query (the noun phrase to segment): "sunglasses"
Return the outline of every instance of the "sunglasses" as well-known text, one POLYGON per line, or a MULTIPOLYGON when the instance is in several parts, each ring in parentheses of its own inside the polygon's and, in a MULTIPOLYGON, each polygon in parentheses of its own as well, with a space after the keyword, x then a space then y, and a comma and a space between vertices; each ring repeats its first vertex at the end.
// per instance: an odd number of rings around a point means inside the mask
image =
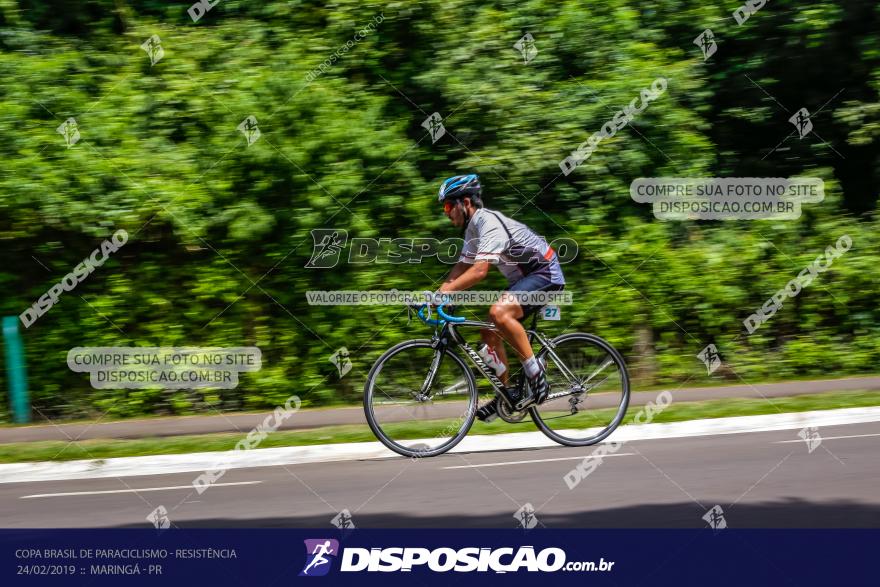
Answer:
POLYGON ((454 207, 454 202, 448 200, 444 202, 444 213, 449 214, 454 207))

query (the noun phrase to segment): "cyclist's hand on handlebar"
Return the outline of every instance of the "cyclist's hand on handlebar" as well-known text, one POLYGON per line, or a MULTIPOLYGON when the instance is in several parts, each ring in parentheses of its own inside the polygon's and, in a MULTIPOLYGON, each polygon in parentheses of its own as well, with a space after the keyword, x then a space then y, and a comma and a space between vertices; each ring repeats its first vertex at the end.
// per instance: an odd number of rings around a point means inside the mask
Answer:
POLYGON ((426 290, 423 292, 425 302, 419 306, 428 305, 435 307, 439 306, 445 303, 445 300, 448 294, 440 291, 432 292, 426 290))

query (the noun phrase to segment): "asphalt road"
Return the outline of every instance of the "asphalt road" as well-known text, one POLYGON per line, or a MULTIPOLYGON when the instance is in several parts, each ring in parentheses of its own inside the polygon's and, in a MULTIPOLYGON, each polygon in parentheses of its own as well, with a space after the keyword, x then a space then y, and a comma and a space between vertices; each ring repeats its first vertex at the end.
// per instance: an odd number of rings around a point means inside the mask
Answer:
POLYGON ((822 442, 811 454, 796 430, 629 442, 623 445, 571 491, 562 477, 595 448, 559 448, 450 455, 420 460, 398 458, 231 470, 200 496, 189 487, 196 473, 105 479, 0 484, 0 526, 10 528, 81 527, 151 527, 145 517, 158 506, 164 506, 173 525, 180 527, 331 527, 331 519, 346 508, 357 527, 518 527, 514 513, 527 502, 535 509, 539 527, 705 527, 704 513, 719 504, 728 527, 880 527, 880 422, 820 428, 822 442), (80 495, 51 495, 87 492, 80 495))

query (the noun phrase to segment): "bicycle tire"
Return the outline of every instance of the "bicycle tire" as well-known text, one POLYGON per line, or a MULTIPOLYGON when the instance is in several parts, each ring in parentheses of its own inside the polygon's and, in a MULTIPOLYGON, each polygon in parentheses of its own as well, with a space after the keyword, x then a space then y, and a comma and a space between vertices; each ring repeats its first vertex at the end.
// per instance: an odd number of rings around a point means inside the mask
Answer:
MULTIPOLYGON (((559 434, 544 422, 554 418, 543 418, 540 413, 541 406, 533 406, 529 408, 532 419, 538 428, 547 436, 558 443, 567 446, 589 446, 597 443, 608 437, 617 427, 626 415, 630 398, 630 390, 629 377, 623 357, 611 344, 598 336, 586 333, 568 333, 552 339, 552 344, 557 346, 569 341, 580 340, 595 346, 607 352, 612 358, 617 367, 622 387, 620 400, 614 418, 606 427, 596 434, 584 439, 574 439, 559 434)), ((548 357, 549 351, 545 348, 538 353, 538 360, 548 360, 552 362, 552 358, 548 357)), ((551 388, 551 398, 554 393, 551 388)))
POLYGON ((474 423, 478 400, 477 385, 471 370, 460 356, 447 347, 444 352, 441 361, 449 360, 461 370, 461 376, 467 385, 468 406, 462 418, 462 423, 456 434, 436 448, 422 448, 405 446, 389 436, 383 429, 383 425, 376 416, 373 404, 376 380, 383 368, 389 360, 403 352, 413 349, 430 349, 436 353, 432 346, 432 341, 428 339, 413 339, 397 344, 386 351, 376 361, 368 374, 364 389, 364 407, 366 419, 373 433, 382 444, 398 454, 412 458, 422 458, 443 454, 452 448, 464 438, 474 423))

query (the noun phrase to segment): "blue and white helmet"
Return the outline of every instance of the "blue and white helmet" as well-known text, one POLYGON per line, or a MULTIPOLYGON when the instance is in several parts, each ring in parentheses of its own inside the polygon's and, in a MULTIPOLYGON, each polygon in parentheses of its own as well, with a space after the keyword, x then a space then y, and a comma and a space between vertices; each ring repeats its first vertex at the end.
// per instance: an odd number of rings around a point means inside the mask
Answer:
POLYGON ((479 177, 475 174, 469 175, 462 175, 450 177, 443 182, 440 187, 438 201, 443 202, 448 199, 456 199, 468 196, 481 196, 481 187, 479 177))

